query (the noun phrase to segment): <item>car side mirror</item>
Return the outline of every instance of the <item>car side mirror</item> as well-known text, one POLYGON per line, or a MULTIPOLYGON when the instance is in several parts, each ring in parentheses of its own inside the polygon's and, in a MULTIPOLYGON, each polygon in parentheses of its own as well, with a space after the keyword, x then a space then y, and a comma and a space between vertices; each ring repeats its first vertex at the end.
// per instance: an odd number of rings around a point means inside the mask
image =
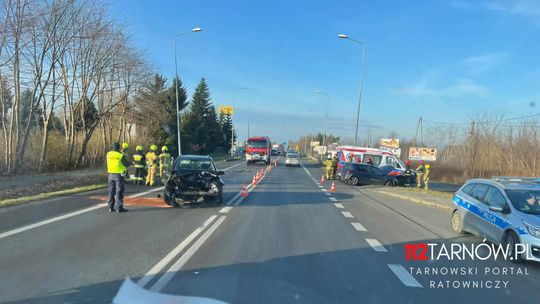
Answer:
POLYGON ((217 171, 217 175, 224 175, 225 173, 226 172, 219 170, 221 171, 217 171))
POLYGON ((504 213, 505 209, 505 208, 497 206, 490 206, 489 208, 490 210, 495 212, 504 213))

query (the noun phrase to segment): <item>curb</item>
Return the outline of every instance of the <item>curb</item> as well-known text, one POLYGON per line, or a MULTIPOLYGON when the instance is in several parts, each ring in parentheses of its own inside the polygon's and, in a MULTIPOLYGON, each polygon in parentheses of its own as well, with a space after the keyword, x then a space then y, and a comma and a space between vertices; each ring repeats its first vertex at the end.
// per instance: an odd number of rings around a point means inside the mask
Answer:
POLYGON ((424 205, 431 207, 436 208, 447 210, 452 210, 452 207, 448 205, 444 205, 437 203, 431 201, 418 199, 403 195, 392 193, 386 191, 380 190, 372 190, 374 191, 381 194, 387 195, 406 200, 419 204, 424 205))

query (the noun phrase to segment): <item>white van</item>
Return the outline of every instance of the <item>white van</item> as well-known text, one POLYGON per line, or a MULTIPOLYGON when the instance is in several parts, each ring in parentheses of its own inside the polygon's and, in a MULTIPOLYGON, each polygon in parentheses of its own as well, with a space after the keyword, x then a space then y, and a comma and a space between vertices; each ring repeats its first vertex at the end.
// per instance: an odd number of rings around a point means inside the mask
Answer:
MULTIPOLYGON (((386 165, 390 165, 399 170, 404 171, 406 167, 404 163, 390 151, 385 149, 370 148, 366 147, 346 146, 337 146, 338 154, 338 159, 340 163, 347 162, 351 155, 354 163, 368 163, 369 159, 371 159, 374 165, 379 167, 386 165)), ((339 164, 338 167, 342 167, 339 164)))

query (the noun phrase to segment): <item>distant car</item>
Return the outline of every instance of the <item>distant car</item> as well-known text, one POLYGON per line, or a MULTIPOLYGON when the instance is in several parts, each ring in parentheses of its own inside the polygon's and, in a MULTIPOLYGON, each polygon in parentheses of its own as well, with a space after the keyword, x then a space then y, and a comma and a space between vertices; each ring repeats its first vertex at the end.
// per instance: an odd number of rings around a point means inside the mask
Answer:
POLYGON ((279 155, 279 153, 276 149, 272 149, 271 152, 271 156, 275 156, 279 155))
POLYGON ((296 153, 287 153, 285 161, 285 165, 288 166, 300 166, 300 158, 298 154, 296 153))
POLYGON ((218 170, 210 156, 192 155, 183 155, 177 159, 173 164, 170 176, 165 183, 164 194, 165 203, 171 206, 185 206, 189 204, 198 203, 205 201, 211 201, 217 204, 222 204, 223 188, 224 183, 219 176, 224 174, 224 171, 218 170))
POLYGON ((416 174, 412 169, 410 176, 405 176, 405 171, 398 169, 391 165, 384 165, 379 167, 383 172, 385 174, 394 177, 394 178, 396 182, 396 186, 406 186, 406 187, 415 185, 416 183, 416 174))
POLYGON ((508 245, 510 256, 520 259, 527 259, 540 262, 540 185, 537 179, 507 178, 496 178, 492 179, 473 179, 466 182, 456 193, 453 198, 454 208, 451 218, 451 229, 456 233, 468 232, 486 239, 497 244, 508 245), (526 253, 515 257, 515 244, 522 244, 527 245, 528 249, 526 253))
POLYGON ((352 185, 374 185, 395 186, 397 183, 394 177, 386 174, 380 169, 377 167, 372 165, 357 163, 346 163, 343 167, 338 170, 339 178, 343 181, 352 185))

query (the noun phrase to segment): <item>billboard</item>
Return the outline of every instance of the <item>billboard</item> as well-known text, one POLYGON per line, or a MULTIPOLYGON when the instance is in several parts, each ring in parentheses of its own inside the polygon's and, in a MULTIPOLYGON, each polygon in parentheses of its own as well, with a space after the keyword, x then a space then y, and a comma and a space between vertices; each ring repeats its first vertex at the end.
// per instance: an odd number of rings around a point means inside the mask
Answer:
POLYGON ((399 139, 391 138, 393 139, 380 139, 380 140, 379 144, 381 149, 383 148, 392 149, 398 149, 399 147, 399 139))
POLYGON ((408 156, 409 160, 419 160, 430 161, 434 161, 436 160, 437 150, 436 148, 426 148, 414 147, 410 147, 408 156))
POLYGON ((218 109, 219 113, 225 115, 229 115, 234 114, 234 111, 233 106, 219 105, 218 109))

